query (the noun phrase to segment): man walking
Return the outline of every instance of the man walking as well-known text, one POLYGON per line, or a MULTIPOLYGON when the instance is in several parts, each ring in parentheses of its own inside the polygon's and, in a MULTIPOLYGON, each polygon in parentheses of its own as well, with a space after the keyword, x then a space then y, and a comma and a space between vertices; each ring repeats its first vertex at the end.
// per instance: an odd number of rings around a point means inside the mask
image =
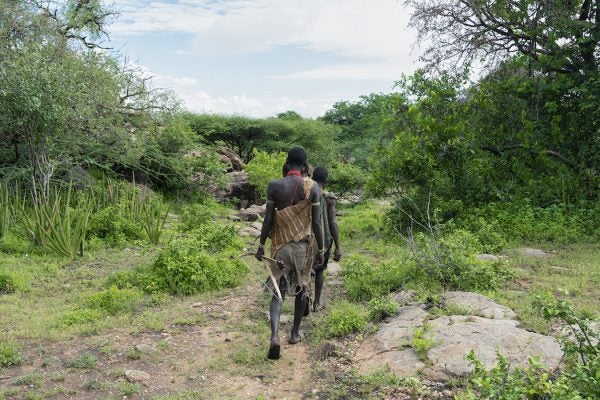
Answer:
MULTIPOLYGON (((322 264, 325 251, 321 224, 320 205, 320 188, 313 180, 302 178, 302 170, 308 166, 306 151, 300 147, 289 149, 286 163, 288 171, 284 178, 273 180, 268 183, 266 212, 261 231, 260 242, 256 255, 257 260, 261 260, 264 253, 264 247, 267 237, 271 237, 271 256, 284 264, 282 269, 275 265, 269 266, 284 298, 287 292, 295 296, 294 320, 289 341, 290 345, 301 341, 299 329, 304 310, 310 295, 310 279, 313 262, 311 245, 313 234, 317 244, 316 264, 322 264)), ((268 354, 268 359, 278 359, 280 355, 280 346, 278 330, 282 303, 277 296, 273 296, 270 307, 271 336, 268 354)))
POLYGON ((333 257, 334 261, 339 261, 342 255, 339 240, 339 232, 336 217, 336 199, 333 194, 325 192, 325 187, 328 180, 328 170, 324 167, 317 167, 313 172, 312 178, 319 186, 321 191, 320 202, 320 208, 322 219, 322 225, 324 241, 324 248, 325 250, 323 263, 320 265, 316 262, 313 268, 315 272, 315 294, 313 304, 313 312, 321 310, 320 299, 324 282, 324 271, 327 267, 332 245, 335 244, 335 248, 333 257))

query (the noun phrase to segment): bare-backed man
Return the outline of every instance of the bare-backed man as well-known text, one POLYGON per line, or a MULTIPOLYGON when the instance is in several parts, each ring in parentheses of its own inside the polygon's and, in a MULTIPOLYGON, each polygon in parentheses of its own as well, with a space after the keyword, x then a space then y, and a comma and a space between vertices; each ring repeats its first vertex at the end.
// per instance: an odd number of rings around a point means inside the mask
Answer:
MULTIPOLYGON (((271 237, 271 256, 282 262, 285 268, 281 269, 276 265, 271 265, 271 269, 284 298, 287 293, 295 296, 294 320, 289 341, 290 344, 297 344, 301 339, 299 329, 304 310, 310 297, 310 280, 313 261, 311 245, 313 234, 318 247, 316 262, 322 265, 324 252, 320 210, 320 188, 309 178, 304 178, 301 171, 308 166, 306 151, 299 146, 289 150, 286 162, 288 171, 285 177, 270 181, 267 190, 266 214, 262 227, 259 247, 255 257, 261 261, 264 254, 264 247, 267 237, 271 237)), ((273 296, 270 307, 271 335, 268 358, 277 360, 280 355, 280 344, 278 331, 282 304, 277 297, 273 296)))

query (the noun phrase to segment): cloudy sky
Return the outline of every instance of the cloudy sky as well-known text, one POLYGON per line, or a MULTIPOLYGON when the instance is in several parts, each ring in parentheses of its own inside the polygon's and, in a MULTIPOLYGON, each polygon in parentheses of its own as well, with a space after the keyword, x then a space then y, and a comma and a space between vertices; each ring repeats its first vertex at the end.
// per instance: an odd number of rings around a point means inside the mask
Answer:
POLYGON ((148 70, 154 78, 154 86, 172 88, 191 111, 230 114, 236 113, 254 117, 271 116, 286 110, 294 110, 306 117, 318 117, 339 100, 356 100, 359 96, 375 92, 390 92, 394 83, 404 73, 410 73, 417 68, 418 49, 412 47, 416 36, 407 27, 409 12, 399 0, 129 0, 116 0, 116 6, 121 15, 110 27, 110 46, 133 62, 148 70))

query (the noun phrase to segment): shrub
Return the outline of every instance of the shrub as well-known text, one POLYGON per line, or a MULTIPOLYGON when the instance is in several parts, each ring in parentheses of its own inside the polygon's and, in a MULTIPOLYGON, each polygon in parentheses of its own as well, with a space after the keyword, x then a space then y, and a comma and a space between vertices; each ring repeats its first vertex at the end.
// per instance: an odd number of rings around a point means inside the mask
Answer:
POLYGON ((500 283, 512 277, 512 273, 508 269, 503 269, 500 262, 491 263, 477 260, 476 254, 481 251, 481 245, 475 236, 468 231, 457 229, 438 239, 432 231, 429 235, 420 232, 415 238, 409 237, 408 242, 413 254, 413 260, 425 273, 442 284, 445 289, 451 289, 483 291, 496 289, 500 283))
POLYGON ((387 317, 395 315, 400 309, 400 305, 394 301, 388 296, 382 296, 371 299, 368 304, 369 319, 372 321, 377 322, 382 320, 387 317))
POLYGON ((0 273, 0 295, 5 294, 12 293, 16 291, 18 285, 14 278, 10 275, 5 273, 0 273))
POLYGON ((142 295, 142 294, 139 290, 134 288, 130 289, 120 289, 115 286, 111 286, 110 288, 87 296, 84 301, 84 305, 91 310, 95 310, 102 313, 110 315, 115 315, 122 312, 131 310, 138 302, 142 295))
POLYGON ((120 246, 129 241, 142 239, 142 235, 143 229, 138 219, 133 219, 126 206, 119 203, 120 204, 111 205, 96 212, 91 216, 88 234, 102 239, 110 246, 120 246))
POLYGON ((82 324, 95 321, 101 318, 102 314, 98 310, 94 310, 87 308, 83 308, 65 312, 60 318, 60 323, 65 326, 70 326, 75 325, 82 324))
POLYGON ((354 301, 364 300, 368 301, 377 297, 383 296, 401 287, 408 281, 409 277, 406 266, 400 260, 393 260, 374 262, 370 262, 367 258, 357 255, 353 255, 345 262, 342 274, 344 278, 345 287, 348 293, 349 298, 354 301))
POLYGON ((427 359, 427 351, 436 344, 436 341, 432 339, 427 337, 427 334, 430 330, 430 325, 425 324, 421 327, 416 327, 414 328, 411 340, 410 345, 415 351, 417 355, 420 360, 425 362, 427 359))
POLYGON ((250 162, 246 165, 245 169, 248 174, 250 183, 256 188, 264 199, 266 199, 266 192, 269 181, 283 177, 282 176, 282 168, 288 155, 284 152, 281 152, 273 154, 255 149, 253 149, 253 156, 250 162))
POLYGON ((19 347, 16 343, 0 339, 0 367, 6 367, 20 364, 22 357, 19 351, 19 347))
POLYGON ((246 268, 236 254, 242 247, 233 226, 225 226, 216 224, 202 226, 190 232, 190 236, 177 239, 167 245, 161 252, 150 270, 151 282, 147 290, 163 290, 173 294, 187 295, 235 286, 239 284, 246 268))
POLYGON ((328 314, 317 322, 316 328, 317 332, 316 337, 323 337, 327 338, 344 336, 353 333, 364 331, 367 325, 367 311, 360 305, 344 301, 339 301, 332 304, 328 314))
POLYGON ((181 212, 181 229, 185 231, 189 231, 197 228, 206 224, 211 221, 212 213, 211 205, 206 202, 201 203, 196 203, 190 204, 183 208, 181 212))

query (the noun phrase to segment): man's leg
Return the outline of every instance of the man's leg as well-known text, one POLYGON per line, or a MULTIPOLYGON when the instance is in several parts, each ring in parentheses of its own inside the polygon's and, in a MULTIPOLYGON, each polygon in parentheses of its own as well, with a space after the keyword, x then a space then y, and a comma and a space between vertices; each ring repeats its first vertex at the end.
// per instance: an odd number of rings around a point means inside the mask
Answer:
POLYGON ((294 318, 293 325, 289 342, 291 344, 295 344, 301 341, 301 337, 299 331, 301 321, 307 302, 307 297, 304 290, 297 294, 295 299, 294 318))
MULTIPOLYGON (((280 347, 279 336, 278 331, 282 305, 283 301, 285 298, 285 291, 281 291, 282 298, 281 302, 276 295, 273 295, 270 306, 270 311, 269 309, 270 316, 271 336, 269 349, 267 357, 269 359, 280 359, 280 347)), ((284 280, 280 280, 280 288, 282 287, 281 282, 284 280)))
POLYGON ((320 298, 322 291, 324 283, 324 270, 327 268, 328 258, 329 260, 331 245, 326 252, 324 256, 324 262, 321 268, 316 271, 315 284, 315 295, 313 303, 313 312, 318 311, 320 306, 320 298))

